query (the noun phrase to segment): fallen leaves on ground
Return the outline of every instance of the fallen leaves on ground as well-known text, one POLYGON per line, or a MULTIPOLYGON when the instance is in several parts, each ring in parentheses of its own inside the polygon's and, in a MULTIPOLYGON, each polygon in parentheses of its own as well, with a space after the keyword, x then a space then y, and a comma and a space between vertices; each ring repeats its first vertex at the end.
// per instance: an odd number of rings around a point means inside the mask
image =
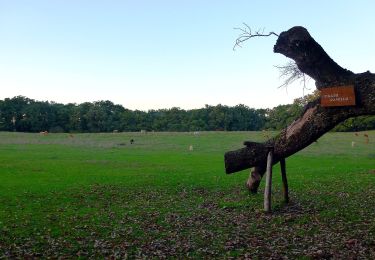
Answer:
MULTIPOLYGON (((360 193, 351 195, 349 199, 346 193, 334 194, 327 192, 311 192, 300 198, 291 193, 291 203, 283 206, 280 201, 275 201, 273 214, 264 214, 261 207, 262 197, 250 195, 238 190, 225 191, 202 188, 176 188, 176 191, 154 190, 127 190, 116 186, 102 185, 94 185, 87 191, 73 191, 69 196, 74 199, 68 203, 46 208, 50 212, 44 212, 42 207, 38 215, 24 215, 16 220, 14 211, 8 213, 9 218, 0 228, 0 257, 11 258, 55 258, 88 257, 135 258, 208 258, 212 257, 239 258, 267 258, 272 259, 305 257, 310 258, 333 258, 340 259, 363 258, 375 258, 375 200, 363 200, 360 193), (329 205, 321 199, 328 197, 337 199, 335 204, 329 205)), ((374 190, 369 189, 367 192, 374 196, 374 190)))

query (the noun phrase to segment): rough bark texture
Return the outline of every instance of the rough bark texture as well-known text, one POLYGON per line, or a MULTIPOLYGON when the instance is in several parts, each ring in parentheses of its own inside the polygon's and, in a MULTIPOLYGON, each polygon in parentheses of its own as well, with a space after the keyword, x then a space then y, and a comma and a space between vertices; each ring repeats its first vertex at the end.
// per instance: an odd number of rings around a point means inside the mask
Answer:
POLYGON ((267 157, 267 147, 271 145, 274 147, 274 164, 278 162, 280 159, 285 158, 301 150, 315 141, 324 134, 341 122, 349 118, 364 115, 375 115, 375 74, 368 72, 356 74, 341 67, 329 57, 320 45, 313 39, 305 28, 301 27, 294 27, 289 30, 281 33, 274 47, 274 52, 282 54, 294 60, 301 71, 307 74, 315 80, 318 89, 334 86, 354 85, 356 100, 356 106, 338 107, 321 107, 319 98, 307 105, 303 113, 277 136, 263 143, 245 142, 246 147, 225 153, 225 163, 226 173, 232 173, 246 169, 251 167, 255 167, 247 183, 247 187, 253 192, 256 192, 265 169, 267 157))

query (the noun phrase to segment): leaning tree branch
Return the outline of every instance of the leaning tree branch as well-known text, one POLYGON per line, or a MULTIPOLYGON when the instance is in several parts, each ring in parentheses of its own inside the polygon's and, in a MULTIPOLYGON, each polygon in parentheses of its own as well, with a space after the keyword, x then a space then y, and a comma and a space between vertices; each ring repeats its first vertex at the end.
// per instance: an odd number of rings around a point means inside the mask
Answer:
POLYGON ((314 79, 318 90, 332 86, 338 86, 353 85, 355 93, 356 102, 356 106, 332 107, 324 107, 320 105, 320 97, 313 101, 307 104, 302 114, 277 136, 268 140, 264 143, 245 142, 245 147, 234 151, 230 151, 225 154, 225 163, 226 173, 232 173, 252 167, 254 168, 247 183, 248 188, 253 192, 257 191, 261 179, 264 173, 267 157, 267 147, 274 146, 274 164, 282 159, 286 158, 308 146, 334 127, 341 122, 349 118, 364 115, 375 115, 375 74, 368 72, 357 74, 343 68, 333 61, 319 44, 313 39, 305 28, 301 27, 294 27, 289 30, 281 33, 274 47, 274 52, 282 54, 294 60, 299 70, 314 79))
POLYGON ((235 50, 237 46, 238 47, 242 47, 241 44, 246 41, 252 38, 257 37, 268 37, 272 35, 274 35, 278 37, 279 35, 272 31, 267 34, 264 33, 264 29, 259 29, 253 33, 250 27, 245 23, 243 23, 244 27, 243 28, 237 27, 233 29, 238 30, 242 33, 238 36, 238 37, 235 42, 235 45, 233 46, 233 50, 235 50))

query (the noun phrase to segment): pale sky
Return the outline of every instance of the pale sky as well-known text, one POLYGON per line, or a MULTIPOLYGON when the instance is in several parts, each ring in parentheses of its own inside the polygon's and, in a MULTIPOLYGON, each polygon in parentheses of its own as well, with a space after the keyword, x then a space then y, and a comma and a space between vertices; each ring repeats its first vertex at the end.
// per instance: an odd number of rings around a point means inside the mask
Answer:
POLYGON ((233 52, 232 47, 239 33, 232 28, 241 26, 243 22, 255 29, 263 28, 279 33, 297 25, 305 26, 310 33, 335 61, 354 72, 375 71, 375 1, 318 0, 314 1, 286 0, 279 1, 193 0, 188 1, 156 0, 111 1, 79 0, 0 0, 0 99, 21 95, 37 100, 64 103, 77 103, 108 100, 127 108, 144 110, 177 107, 188 109, 220 104, 232 106, 242 104, 255 108, 273 107, 279 104, 286 104, 303 95, 302 87, 297 84, 285 89, 277 88, 283 83, 275 66, 287 63, 288 59, 282 55, 272 53, 277 37, 251 39, 243 47, 233 52))

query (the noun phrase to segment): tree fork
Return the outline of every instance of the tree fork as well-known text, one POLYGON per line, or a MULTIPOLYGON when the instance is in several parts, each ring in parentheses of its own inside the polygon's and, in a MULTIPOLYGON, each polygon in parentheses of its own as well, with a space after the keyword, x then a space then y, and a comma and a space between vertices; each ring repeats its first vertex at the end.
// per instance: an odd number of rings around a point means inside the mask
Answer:
POLYGON ((256 192, 262 177, 265 171, 267 160, 267 146, 274 146, 273 161, 274 164, 303 149, 315 141, 338 124, 343 121, 349 118, 364 115, 375 115, 375 75, 369 72, 356 74, 348 70, 343 68, 330 58, 321 46, 313 39, 305 28, 301 27, 294 27, 286 31, 281 33, 274 47, 274 52, 282 54, 294 60, 300 70, 308 75, 315 80, 316 88, 321 89, 336 86, 354 85, 356 100, 356 106, 334 107, 321 107, 319 98, 307 104, 302 114, 279 134, 275 137, 268 140, 264 143, 246 142, 244 143, 246 147, 225 153, 225 168, 227 174, 237 172, 251 167, 255 167, 246 185, 252 192, 256 192))

